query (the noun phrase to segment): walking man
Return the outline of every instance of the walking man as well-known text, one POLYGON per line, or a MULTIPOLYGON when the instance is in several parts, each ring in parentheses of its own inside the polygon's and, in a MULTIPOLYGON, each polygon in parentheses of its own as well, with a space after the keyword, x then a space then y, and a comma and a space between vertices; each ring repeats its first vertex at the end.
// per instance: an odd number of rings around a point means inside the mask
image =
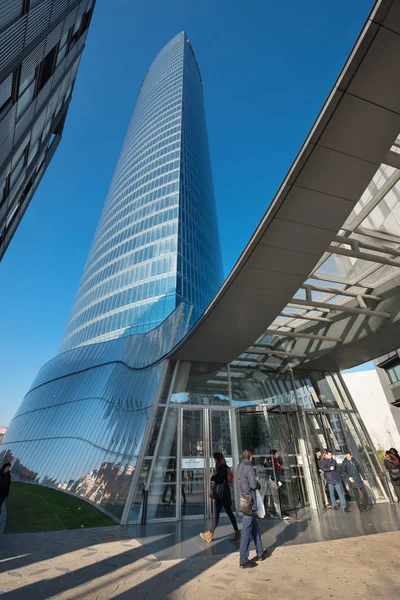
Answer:
POLYGON ((350 510, 347 506, 343 493, 341 485, 341 481, 336 460, 333 457, 331 451, 327 450, 324 458, 321 462, 321 469, 325 474, 330 496, 330 507, 337 510, 335 498, 335 489, 337 491, 341 506, 345 512, 350 512, 350 510))
POLYGON ((368 506, 368 495, 365 486, 366 481, 360 465, 352 456, 351 452, 346 451, 344 460, 342 464, 342 470, 343 474, 348 481, 351 488, 354 492, 355 499, 358 507, 361 513, 372 510, 368 506))
POLYGON ((263 561, 268 557, 268 552, 263 549, 259 527, 256 517, 257 504, 256 497, 256 490, 261 488, 259 481, 257 481, 252 463, 252 452, 248 450, 243 450, 243 459, 238 468, 237 475, 240 492, 252 497, 252 515, 243 515, 243 517, 240 546, 240 568, 251 568, 256 567, 258 561, 263 561), (249 552, 251 537, 256 545, 257 555, 254 560, 249 560, 249 552))

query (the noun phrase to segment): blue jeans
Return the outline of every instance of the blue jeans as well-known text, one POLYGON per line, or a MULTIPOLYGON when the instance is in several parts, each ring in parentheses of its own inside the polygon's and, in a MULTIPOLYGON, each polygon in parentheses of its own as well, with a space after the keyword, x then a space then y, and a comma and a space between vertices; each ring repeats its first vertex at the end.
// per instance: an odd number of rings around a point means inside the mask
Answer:
POLYGON ((255 511, 251 516, 243 515, 240 546, 240 564, 244 564, 248 560, 251 538, 253 538, 256 548, 258 556, 262 556, 263 552, 263 548, 261 538, 258 522, 256 518, 255 511))
POLYGON ((334 492, 335 488, 338 495, 340 502, 342 508, 345 509, 347 506, 340 483, 334 484, 330 484, 329 482, 328 487, 329 487, 330 501, 332 507, 336 506, 335 496, 334 492))

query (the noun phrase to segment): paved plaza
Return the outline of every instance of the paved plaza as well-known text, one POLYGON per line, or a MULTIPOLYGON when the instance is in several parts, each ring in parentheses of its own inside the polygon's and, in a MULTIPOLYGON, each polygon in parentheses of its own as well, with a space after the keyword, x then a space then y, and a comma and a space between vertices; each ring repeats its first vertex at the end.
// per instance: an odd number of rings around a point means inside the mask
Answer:
MULTIPOLYGON (((35 600, 54 599, 98 600, 112 598, 123 600, 189 599, 198 600, 218 598, 228 600, 273 598, 277 600, 321 600, 342 598, 392 600, 400 595, 400 530, 376 534, 378 520, 383 520, 383 531, 389 527, 389 522, 380 515, 362 517, 354 512, 350 515, 327 515, 323 528, 316 528, 315 523, 324 521, 308 515, 296 521, 263 525, 263 543, 270 548, 271 556, 252 570, 239 570, 237 548, 229 544, 230 527, 224 523, 218 528, 215 542, 209 546, 198 539, 201 522, 164 526, 148 526, 143 531, 140 540, 132 536, 135 528, 116 527, 31 534, 3 535, 0 539, 0 590, 2 599, 13 600, 24 598, 35 600), (336 526, 337 540, 310 542, 318 536, 332 534, 336 526), (356 537, 344 537, 351 518, 362 528, 352 527, 356 537), (365 535, 369 527, 371 534, 365 535)), ((392 516, 397 514, 395 507, 385 507, 392 511, 392 516)))

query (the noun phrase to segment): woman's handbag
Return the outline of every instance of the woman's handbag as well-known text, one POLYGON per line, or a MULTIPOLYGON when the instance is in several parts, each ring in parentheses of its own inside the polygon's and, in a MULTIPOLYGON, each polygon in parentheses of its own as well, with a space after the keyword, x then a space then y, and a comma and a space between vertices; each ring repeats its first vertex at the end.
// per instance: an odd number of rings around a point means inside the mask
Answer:
POLYGON ((225 483, 216 484, 215 480, 211 480, 209 497, 214 500, 221 500, 223 499, 224 489, 225 483))
POLYGON ((241 465, 240 468, 240 473, 238 469, 238 482, 240 494, 238 509, 240 513, 241 511, 244 515, 251 516, 253 511, 252 512, 253 499, 251 494, 246 494, 242 491, 241 480, 241 465))

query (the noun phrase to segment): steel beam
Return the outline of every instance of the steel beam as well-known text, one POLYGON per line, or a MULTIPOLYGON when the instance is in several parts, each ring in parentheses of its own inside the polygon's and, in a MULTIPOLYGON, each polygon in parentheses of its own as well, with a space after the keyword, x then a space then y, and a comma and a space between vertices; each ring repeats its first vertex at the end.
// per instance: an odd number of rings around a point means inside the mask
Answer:
POLYGON ((341 230, 358 235, 369 238, 373 238, 385 243, 387 242, 396 244, 400 246, 400 236, 396 235, 392 233, 390 234, 382 231, 366 229, 361 227, 356 228, 354 231, 350 228, 345 225, 341 226, 341 230))
POLYGON ((363 207, 359 213, 348 226, 353 230, 360 225, 364 219, 368 216, 384 197, 396 184, 400 179, 400 171, 395 171, 388 179, 371 200, 363 207))
POLYGON ((338 235, 334 238, 337 243, 350 245, 353 251, 357 251, 361 248, 378 252, 384 254, 388 254, 396 257, 400 257, 400 250, 397 250, 391 246, 387 246, 383 244, 379 244, 371 242, 365 242, 356 238, 351 238, 346 236, 338 235))
POLYGON ((296 319, 301 319, 320 322, 331 323, 333 322, 332 319, 325 317, 320 317, 304 315, 293 313, 280 312, 280 316, 287 318, 296 319))
POLYGON ((270 349, 266 349, 254 348, 254 350, 252 345, 252 347, 246 350, 245 354, 252 354, 269 355, 281 357, 301 358, 305 358, 308 356, 303 353, 296 353, 288 351, 289 352, 281 351, 277 351, 270 349))
POLYGON ((371 262, 377 264, 381 264, 391 266, 400 267, 400 261, 398 260, 388 258, 374 254, 370 254, 370 253, 351 250, 337 246, 330 245, 328 249, 330 253, 363 260, 371 262))
MULTIPOLYGON (((346 312, 365 315, 366 316, 371 316, 389 319, 391 318, 391 314, 386 312, 380 311, 370 310, 365 308, 361 308, 349 306, 345 304, 343 305, 331 303, 313 302, 314 310, 321 308, 328 309, 328 312, 332 312, 336 311, 341 312, 346 312)), ((309 307, 310 303, 304 300, 294 300, 294 298, 290 304, 295 304, 299 306, 305 306, 309 307)))
MULTIPOLYGON (((265 335, 280 336, 306 339, 311 340, 328 341, 330 342, 341 343, 344 341, 340 338, 315 334, 311 334, 296 332, 292 332, 294 331, 289 332, 271 329, 265 331, 265 335)), ((253 346, 265 346, 262 344, 257 344, 253 344, 253 346)))
MULTIPOLYGON (((308 310, 312 311, 316 311, 315 304, 313 301, 311 302, 301 300, 301 302, 305 302, 302 306, 308 310)), ((286 305, 286 307, 291 308, 298 308, 300 300, 298 300, 294 298, 286 305)), ((327 308, 321 308, 317 310, 319 311, 318 312, 329 314, 330 310, 327 308)))
POLYGON ((343 290, 321 286, 317 286, 309 284, 305 284, 301 286, 300 285, 300 289, 310 289, 314 291, 323 292, 329 294, 347 296, 355 298, 361 298, 373 300, 378 302, 381 301, 381 297, 375 295, 364 293, 351 292, 346 290, 343 290))

